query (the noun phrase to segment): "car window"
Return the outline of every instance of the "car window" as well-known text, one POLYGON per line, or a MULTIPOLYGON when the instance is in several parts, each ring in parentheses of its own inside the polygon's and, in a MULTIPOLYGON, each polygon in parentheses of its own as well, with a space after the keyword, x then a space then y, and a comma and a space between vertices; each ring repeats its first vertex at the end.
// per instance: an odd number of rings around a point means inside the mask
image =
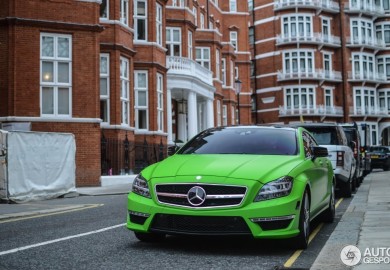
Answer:
POLYGON ((313 136, 319 145, 339 145, 340 143, 338 139, 337 133, 335 128, 331 127, 305 127, 313 136))
POLYGON ((292 130, 268 128, 216 128, 202 133, 197 136, 179 150, 177 154, 249 154, 272 155, 297 155, 297 146, 296 131, 292 130))
POLYGON ((313 146, 317 146, 317 144, 315 140, 313 138, 309 133, 304 131, 302 134, 303 142, 304 147, 305 157, 308 158, 312 157, 313 153, 312 152, 312 148, 313 146))

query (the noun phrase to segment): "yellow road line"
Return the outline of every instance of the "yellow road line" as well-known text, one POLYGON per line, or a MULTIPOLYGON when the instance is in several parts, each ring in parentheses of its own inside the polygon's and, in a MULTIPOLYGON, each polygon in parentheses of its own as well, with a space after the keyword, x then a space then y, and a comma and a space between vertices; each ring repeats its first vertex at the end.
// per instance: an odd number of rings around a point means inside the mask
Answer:
POLYGON ((61 210, 57 211, 54 209, 52 210, 56 212, 54 212, 42 214, 37 214, 35 215, 33 214, 29 216, 24 217, 14 218, 7 219, 2 221, 0 219, 0 224, 5 223, 18 221, 36 218, 49 216, 67 213, 84 210, 99 207, 105 205, 103 204, 91 204, 93 205, 81 206, 78 208, 66 210, 61 210))
MULTIPOLYGON (((304 250, 296 250, 290 258, 285 262, 284 267, 286 267, 287 268, 292 266, 298 258, 303 251, 304 250)), ((323 227, 324 223, 320 223, 316 228, 309 236, 309 244, 315 237, 321 229, 323 227)), ((338 207, 343 200, 343 198, 340 198, 335 205, 335 208, 339 208, 338 207)))

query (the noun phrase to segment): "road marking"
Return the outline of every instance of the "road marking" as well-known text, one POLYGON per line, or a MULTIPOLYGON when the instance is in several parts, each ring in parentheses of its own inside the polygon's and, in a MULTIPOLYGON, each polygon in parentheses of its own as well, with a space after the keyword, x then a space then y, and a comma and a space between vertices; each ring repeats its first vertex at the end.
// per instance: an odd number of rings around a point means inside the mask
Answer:
POLYGON ((36 218, 50 216, 55 215, 72 212, 99 207, 105 205, 103 204, 94 204, 90 205, 86 205, 78 206, 78 208, 63 210, 55 209, 55 208, 43 211, 52 211, 54 212, 46 213, 42 214, 42 210, 37 210, 35 214, 31 212, 32 213, 25 213, 30 215, 29 216, 14 218, 10 217, 9 219, 1 220, 0 219, 0 224, 5 223, 18 221, 36 218))
POLYGON ((48 241, 43 242, 35 244, 17 248, 5 251, 0 252, 0 256, 18 252, 21 251, 37 247, 51 244, 59 242, 81 237, 99 233, 120 227, 124 226, 127 224, 125 223, 121 224, 120 224, 104 228, 97 230, 79 234, 66 237, 48 241))
MULTIPOLYGON (((290 258, 285 262, 284 267, 288 268, 292 266, 301 254, 304 251, 302 250, 296 250, 290 258)), ((309 236, 308 244, 309 243, 310 245, 310 243, 315 237, 321 229, 323 227, 324 223, 320 223, 316 228, 309 236)), ((340 204, 343 200, 343 198, 341 198, 336 202, 335 206, 336 210, 340 204)))

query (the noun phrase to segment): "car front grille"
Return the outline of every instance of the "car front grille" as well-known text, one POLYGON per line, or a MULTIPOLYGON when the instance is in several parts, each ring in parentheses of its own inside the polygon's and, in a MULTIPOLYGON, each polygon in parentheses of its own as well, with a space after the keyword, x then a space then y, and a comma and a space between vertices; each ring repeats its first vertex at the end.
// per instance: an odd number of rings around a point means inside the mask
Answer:
POLYGON ((170 234, 178 234, 201 235, 239 235, 252 234, 246 223, 242 217, 214 216, 194 216, 180 215, 160 214, 156 214, 153 219, 150 229, 153 232, 162 232, 170 234))
POLYGON ((155 189, 157 196, 158 201, 163 204, 179 206, 193 208, 204 208, 219 207, 236 206, 241 204, 245 196, 248 187, 242 186, 223 185, 209 184, 197 184, 160 184, 156 185, 155 189), (192 187, 200 187, 205 191, 206 195, 204 202, 199 205, 195 205, 191 204, 188 198, 188 193, 192 187))

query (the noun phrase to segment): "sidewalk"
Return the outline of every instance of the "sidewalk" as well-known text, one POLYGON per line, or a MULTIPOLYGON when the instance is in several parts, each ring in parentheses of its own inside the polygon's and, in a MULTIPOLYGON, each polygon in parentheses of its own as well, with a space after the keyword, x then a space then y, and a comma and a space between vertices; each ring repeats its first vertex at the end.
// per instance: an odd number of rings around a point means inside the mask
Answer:
POLYGON ((366 176, 362 184, 354 196, 347 210, 319 254, 311 269, 317 270, 322 269, 342 270, 347 269, 367 270, 390 269, 390 264, 368 264, 363 262, 363 260, 366 248, 373 249, 377 252, 377 248, 390 248, 390 172, 384 172, 381 170, 376 170, 366 176), (349 245, 353 245, 358 247, 361 252, 362 257, 360 263, 353 267, 351 266, 347 267, 341 260, 340 254, 343 248, 349 245))

